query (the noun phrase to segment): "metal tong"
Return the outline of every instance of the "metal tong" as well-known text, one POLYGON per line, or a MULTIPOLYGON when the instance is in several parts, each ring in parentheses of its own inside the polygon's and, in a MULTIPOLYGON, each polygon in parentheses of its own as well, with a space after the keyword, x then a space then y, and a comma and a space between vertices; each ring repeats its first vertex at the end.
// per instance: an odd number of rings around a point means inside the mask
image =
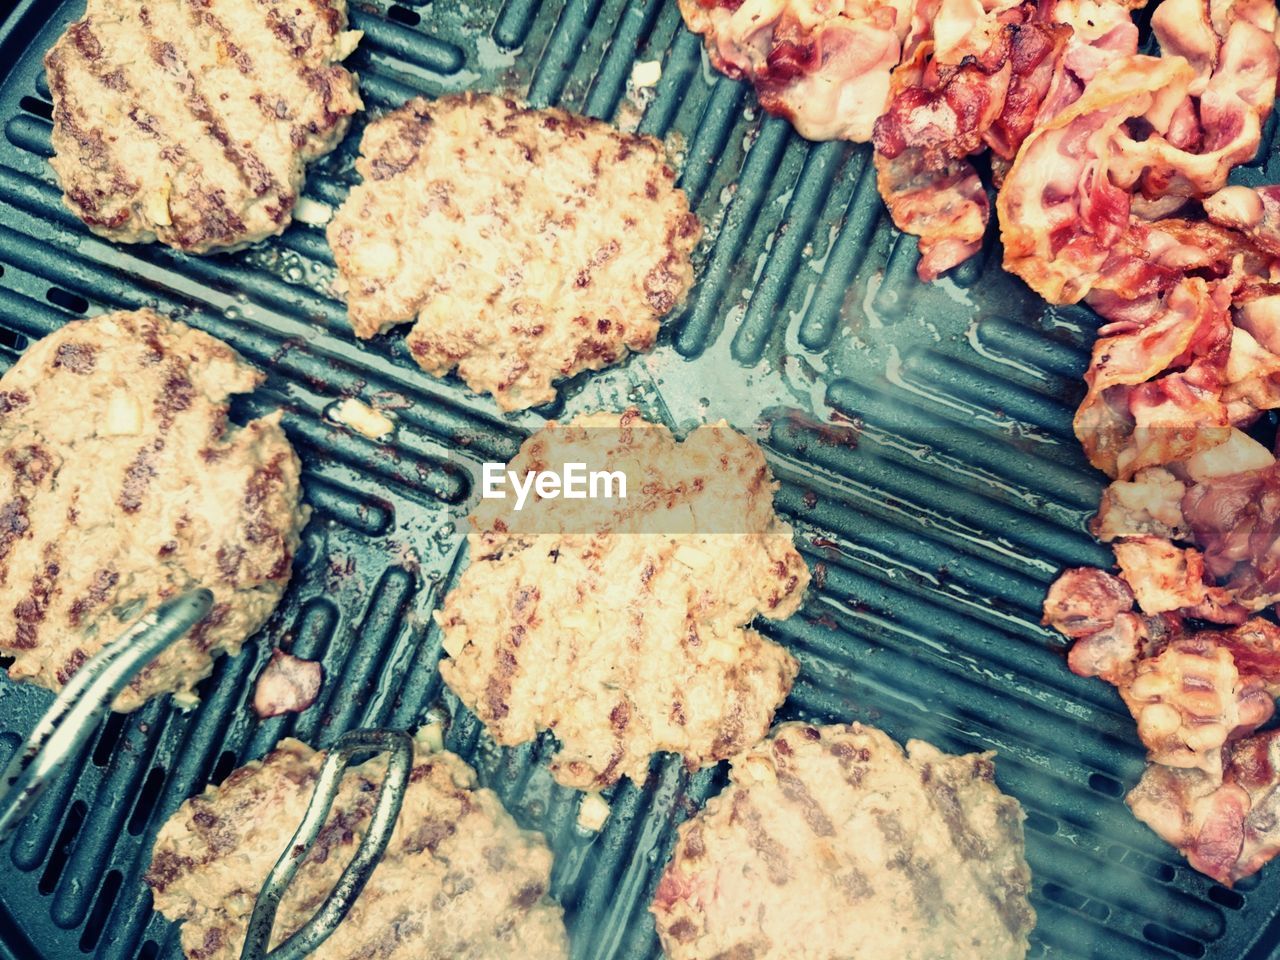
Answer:
POLYGON ((310 803, 301 823, 263 885, 252 912, 240 958, 244 960, 299 960, 314 951, 337 927, 356 900, 382 856, 396 824, 412 767, 413 741, 406 732, 381 729, 354 730, 343 735, 327 753, 310 803), (388 765, 368 828, 352 858, 326 899, 313 916, 279 946, 268 952, 272 929, 281 899, 325 823, 340 786, 343 774, 357 754, 388 752, 388 765))
POLYGON ((214 597, 207 589, 195 589, 165 602, 136 621, 125 633, 84 664, 70 679, 0 775, 0 843, 4 842, 65 764, 73 762, 82 746, 97 730, 117 696, 146 664, 184 635, 210 611, 214 597))
MULTIPOLYGON (((240 960, 299 960, 314 951, 337 928, 366 884, 386 848, 398 819, 412 765, 413 741, 406 732, 374 729, 348 732, 328 751, 304 819, 262 886, 251 916, 240 960), (357 755, 389 753, 387 774, 380 787, 370 825, 351 860, 323 904, 307 922, 275 949, 267 952, 279 903, 324 825, 341 784, 343 773, 357 755)), ((84 664, 68 682, 0 775, 0 845, 10 836, 41 794, 67 763, 73 763, 84 743, 95 733, 122 689, 149 663, 207 615, 214 599, 208 589, 195 589, 162 603, 133 624, 125 633, 84 664)))

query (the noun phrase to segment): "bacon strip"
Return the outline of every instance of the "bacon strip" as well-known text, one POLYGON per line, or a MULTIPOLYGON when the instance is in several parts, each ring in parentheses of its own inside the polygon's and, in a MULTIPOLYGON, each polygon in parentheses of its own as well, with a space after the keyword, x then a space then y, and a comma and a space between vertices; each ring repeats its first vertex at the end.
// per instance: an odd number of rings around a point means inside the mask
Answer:
POLYGON ((1232 743, 1224 750, 1225 760, 1221 783, 1200 770, 1182 770, 1152 763, 1127 800, 1135 815, 1161 837, 1184 854, 1193 868, 1228 886, 1252 874, 1280 852, 1280 731, 1273 730, 1232 743))

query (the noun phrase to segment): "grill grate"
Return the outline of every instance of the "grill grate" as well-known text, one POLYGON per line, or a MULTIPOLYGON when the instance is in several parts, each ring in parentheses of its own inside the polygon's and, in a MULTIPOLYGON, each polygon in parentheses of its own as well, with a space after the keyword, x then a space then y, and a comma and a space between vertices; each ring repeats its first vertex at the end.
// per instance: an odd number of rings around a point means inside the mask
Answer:
MULTIPOLYGON (((76 316, 149 303, 225 339, 272 376, 244 414, 279 406, 304 462, 307 499, 315 507, 289 595, 262 635, 324 662, 327 680, 317 704, 299 716, 257 721, 246 704, 266 643, 220 662, 190 715, 159 702, 108 723, 79 766, 52 787, 0 857, 0 957, 179 958, 176 928, 154 914, 139 876, 156 829, 181 801, 290 734, 322 747, 356 724, 414 725, 440 706, 455 714, 447 745, 469 760, 523 823, 545 831, 556 852, 553 889, 565 904, 578 958, 644 958, 658 954, 646 907, 679 823, 725 784, 721 769, 689 776, 668 758, 654 762, 648 782, 611 791, 612 815, 599 837, 575 827, 577 794, 554 785, 545 769, 549 742, 498 750, 443 688, 435 670, 441 643, 429 613, 459 569, 458 508, 469 492, 461 460, 505 459, 542 418, 631 403, 677 426, 721 417, 762 437, 782 486, 777 499, 817 575, 807 606, 795 619, 763 629, 798 655, 803 671, 780 719, 858 719, 953 750, 998 749, 998 781, 1024 803, 1039 922, 1033 957, 1275 959, 1280 876, 1275 867, 1229 891, 1198 875, 1130 816, 1121 799, 1143 767, 1131 721, 1111 690, 1066 671, 1059 640, 1038 626, 1040 598, 1059 565, 1107 562, 1083 528, 1100 490, 1069 429, 1094 320, 1084 309, 1047 310, 1001 272, 993 249, 930 289, 914 281, 915 247, 888 228, 866 149, 801 141, 784 122, 761 117, 746 89, 713 73, 671 3, 610 1, 360 5, 352 19, 367 35, 353 60, 371 111, 462 88, 503 89, 605 118, 639 117, 639 130, 665 137, 683 159, 682 183, 708 230, 698 254, 699 286, 654 353, 571 385, 557 404, 507 420, 459 386, 420 375, 395 333, 358 347, 347 334, 343 307, 324 292, 333 267, 321 230, 301 224, 257 250, 197 260, 154 247, 119 248, 89 236, 62 206, 48 166, 50 105, 39 57, 82 4, 25 0, 1 32, 0 199, 0 371, 34 340, 76 316), (325 420, 327 406, 348 395, 400 405, 394 442, 374 444, 325 420), (638 110, 627 83, 634 62, 660 59, 663 77, 638 110)), ((46 692, 0 680, 0 763, 49 701, 46 692)), ((358 125, 341 149, 314 168, 306 193, 319 203, 338 203, 351 182, 358 125)), ((1239 172, 1243 182, 1280 178, 1272 121, 1260 162, 1239 172)))

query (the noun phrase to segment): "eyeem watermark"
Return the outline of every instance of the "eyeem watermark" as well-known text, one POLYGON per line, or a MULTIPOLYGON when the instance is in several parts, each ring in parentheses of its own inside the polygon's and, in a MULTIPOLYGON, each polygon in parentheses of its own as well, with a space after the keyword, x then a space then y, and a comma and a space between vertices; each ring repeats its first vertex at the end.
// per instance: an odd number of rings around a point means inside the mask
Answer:
POLYGON ((551 470, 526 472, 522 477, 502 463, 486 462, 482 469, 482 498, 487 499, 506 499, 508 485, 514 493, 514 511, 522 510, 531 491, 541 499, 627 499, 627 477, 623 471, 588 470, 586 463, 576 462, 565 463, 561 472, 551 470))

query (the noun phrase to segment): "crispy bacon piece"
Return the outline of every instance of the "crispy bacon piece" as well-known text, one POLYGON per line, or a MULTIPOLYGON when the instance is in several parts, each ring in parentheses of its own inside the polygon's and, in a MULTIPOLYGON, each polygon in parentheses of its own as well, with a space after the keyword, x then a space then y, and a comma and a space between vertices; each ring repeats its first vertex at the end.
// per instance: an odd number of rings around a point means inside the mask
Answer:
POLYGON ((880 154, 875 156, 879 190, 898 228, 919 238, 920 259, 916 272, 927 283, 970 257, 980 249, 990 213, 989 200, 975 170, 968 161, 952 161, 942 168, 930 166, 919 151, 910 150, 891 160, 880 154))
POLYGON ((1132 680, 1135 665, 1148 648, 1168 634, 1181 629, 1177 617, 1143 617, 1133 612, 1134 596, 1128 584, 1120 578, 1095 568, 1066 569, 1050 588, 1044 606, 1044 623, 1075 641, 1068 655, 1069 666, 1076 675, 1102 678, 1117 686, 1132 680))
POLYGON ((303 711, 314 703, 323 682, 323 668, 319 662, 301 659, 277 649, 272 651, 271 659, 259 675, 254 690, 253 709, 260 718, 264 718, 303 711))
MULTIPOLYGON (((989 200, 973 166, 965 159, 941 160, 919 146, 900 151, 891 157, 877 149, 875 156, 878 189, 898 229, 918 237, 921 257, 916 270, 920 278, 928 283, 980 250, 990 214, 989 200)), ((893 73, 894 90, 902 91, 922 77, 933 44, 924 41, 917 48, 912 60, 893 73)))
POLYGON ((1141 536, 1115 543, 1114 550, 1117 565, 1125 582, 1130 585, 1138 605, 1144 614, 1151 615, 1175 611, 1219 623, 1240 623, 1246 619, 1247 611, 1235 603, 1230 593, 1214 584, 1208 576, 1203 555, 1193 548, 1180 548, 1163 538, 1152 536, 1141 536))
POLYGON ((1195 869, 1228 886, 1252 874, 1280 852, 1280 731, 1273 730, 1227 744, 1223 751, 1224 762, 1221 780, 1200 770, 1177 769, 1152 763, 1126 800, 1136 816, 1163 839, 1181 851, 1195 869))
POLYGON ((1236 598, 1250 609, 1260 609, 1280 600, 1280 466, 1273 464, 1267 467, 1214 478, 1192 486, 1184 497, 1183 508, 1194 542, 1202 546, 1208 573, 1224 582, 1236 598))
POLYGON ((1132 681, 1118 689, 1138 724, 1138 732, 1152 762, 1180 768, 1199 768, 1214 776, 1221 768, 1220 750, 1228 740, 1236 740, 1251 733, 1273 716, 1275 695, 1280 692, 1280 629, 1266 620, 1254 619, 1227 631, 1201 631, 1177 637, 1156 653, 1138 660, 1132 681))
POLYGON ((939 44, 923 44, 916 50, 916 63, 900 67, 898 72, 913 75, 909 85, 894 79, 892 98, 887 111, 875 122, 876 149, 891 160, 907 149, 922 149, 926 162, 939 165, 968 156, 988 145, 1001 158, 1012 160, 1033 123, 1053 79, 1058 60, 1072 32, 1069 26, 1040 21, 1036 2, 1026 2, 992 16, 984 48, 971 51, 943 50, 939 44))
MULTIPOLYGON (((1006 250, 1005 265, 1053 303, 1075 302, 1092 290, 1114 291, 1130 298, 1152 293, 1171 264, 1158 262, 1164 237, 1150 234, 1142 221, 1180 208, 1186 199, 1220 191, 1232 166, 1251 157, 1258 147, 1262 122, 1272 106, 1280 63, 1275 37, 1276 9, 1262 10, 1255 0, 1237 0, 1221 9, 1211 43, 1194 22, 1180 34, 1165 24, 1166 42, 1186 51, 1192 58, 1125 56, 1106 64, 1085 85, 1079 97, 1053 116, 1042 115, 1005 179, 997 203, 1006 250), (1132 191, 1140 191, 1142 222, 1136 218, 1132 191)), ((1176 20, 1176 8, 1162 20, 1176 20)))
POLYGON ((902 57, 904 40, 917 31, 927 29, 928 19, 913 24, 917 3, 912 0, 855 0, 838 4, 817 4, 803 0, 747 0, 724 2, 701 0, 678 0, 681 12, 688 29, 703 36, 713 66, 733 78, 748 80, 755 86, 760 104, 766 111, 789 119, 801 135, 813 140, 847 139, 864 143, 871 138, 873 124, 887 104, 890 72, 902 57))
POLYGON ((1221 188, 1233 166, 1251 159, 1258 149, 1262 125, 1273 104, 1280 67, 1280 54, 1276 38, 1277 14, 1274 0, 1231 0, 1225 4, 1203 0, 1176 0, 1160 4, 1151 18, 1153 30, 1167 58, 1177 54, 1186 58, 1193 70, 1183 99, 1159 134, 1132 143, 1128 152, 1132 169, 1141 169, 1143 193, 1201 196, 1221 188))

